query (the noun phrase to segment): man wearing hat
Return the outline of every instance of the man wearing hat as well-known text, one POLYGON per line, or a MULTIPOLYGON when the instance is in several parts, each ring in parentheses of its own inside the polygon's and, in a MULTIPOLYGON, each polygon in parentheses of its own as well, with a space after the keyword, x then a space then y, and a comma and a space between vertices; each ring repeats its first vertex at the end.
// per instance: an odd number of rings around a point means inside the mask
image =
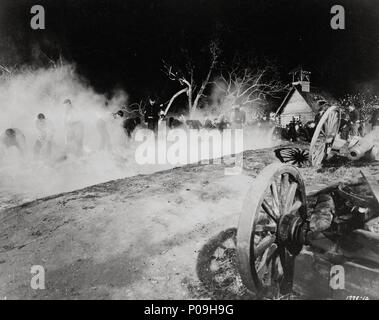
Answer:
POLYGON ((149 129, 155 132, 157 129, 157 127, 159 119, 159 106, 157 105, 155 97, 150 97, 148 105, 146 107, 144 117, 145 123, 147 123, 149 129))

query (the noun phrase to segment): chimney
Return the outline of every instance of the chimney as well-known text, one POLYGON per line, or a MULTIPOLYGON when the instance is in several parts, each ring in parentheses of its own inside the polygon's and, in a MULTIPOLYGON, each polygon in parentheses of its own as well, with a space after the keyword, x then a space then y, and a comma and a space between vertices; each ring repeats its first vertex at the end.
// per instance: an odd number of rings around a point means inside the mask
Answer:
POLYGON ((290 73, 292 76, 292 85, 295 86, 300 85, 301 87, 302 92, 310 92, 310 78, 311 72, 303 70, 301 66, 300 68, 299 68, 295 70, 290 73))

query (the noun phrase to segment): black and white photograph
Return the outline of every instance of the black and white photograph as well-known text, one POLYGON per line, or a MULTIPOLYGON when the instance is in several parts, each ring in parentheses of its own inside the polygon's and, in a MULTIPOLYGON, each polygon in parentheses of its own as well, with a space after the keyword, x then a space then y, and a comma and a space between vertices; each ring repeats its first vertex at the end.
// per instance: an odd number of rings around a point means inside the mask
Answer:
POLYGON ((0 0, 0 300, 118 300, 143 302, 136 317, 196 318, 208 315, 232 317, 238 313, 238 301, 291 300, 379 300, 379 0, 0 0), (177 307, 174 301, 187 302, 186 307, 177 307))

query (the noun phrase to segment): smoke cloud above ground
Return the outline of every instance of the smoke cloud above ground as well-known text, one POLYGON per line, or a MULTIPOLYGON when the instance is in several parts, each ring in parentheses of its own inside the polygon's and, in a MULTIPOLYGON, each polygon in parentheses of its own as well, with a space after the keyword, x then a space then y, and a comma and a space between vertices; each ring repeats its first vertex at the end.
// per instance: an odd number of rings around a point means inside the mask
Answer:
MULTIPOLYGON (((65 99, 70 99, 75 107, 77 115, 84 124, 84 142, 86 154, 90 154, 97 150, 100 142, 100 136, 96 127, 97 121, 101 118, 107 120, 108 125, 112 125, 112 118, 111 113, 117 111, 121 105, 127 102, 127 94, 119 90, 112 100, 108 100, 103 95, 99 95, 77 76, 74 67, 68 65, 57 68, 26 70, 10 75, 2 76, 0 84, 0 135, 8 128, 16 128, 22 131, 26 138, 26 157, 20 160, 16 148, 0 149, 0 194, 8 193, 30 195, 31 199, 38 197, 72 190, 122 176, 123 168, 118 165, 112 154, 100 153, 92 154, 92 158, 87 156, 82 159, 67 159, 67 161, 54 161, 64 156, 65 135, 64 130, 64 120, 66 107, 63 103, 65 99), (52 150, 52 156, 50 160, 44 159, 36 160, 33 156, 33 147, 38 135, 35 123, 39 113, 43 113, 54 126, 54 136, 52 150)), ((113 125, 112 132, 112 139, 115 143, 123 133, 120 126, 113 125)))
MULTIPOLYGON (((74 67, 66 65, 56 68, 29 70, 25 70, 12 75, 3 76, 0 81, 0 135, 8 128, 16 128, 22 131, 26 138, 27 151, 25 158, 21 159, 15 148, 5 149, 0 150, 0 210, 27 201, 31 201, 42 197, 71 191, 107 181, 140 174, 147 174, 179 166, 171 163, 139 165, 135 159, 136 150, 141 143, 131 140, 127 141, 119 120, 111 115, 128 102, 128 96, 124 91, 118 90, 111 99, 97 93, 82 79, 76 74, 74 67), (65 131, 64 120, 67 106, 63 104, 66 99, 70 99, 80 120, 84 125, 84 155, 80 157, 65 157, 65 131), (43 113, 53 125, 55 130, 52 149, 52 155, 49 159, 43 158, 34 158, 33 153, 33 148, 38 135, 35 122, 39 113, 43 113), (99 151, 101 137, 97 125, 99 119, 105 120, 111 139, 112 150, 99 151)), ((273 146, 270 132, 257 128, 248 128, 244 134, 244 144, 243 149, 254 149, 273 146)))

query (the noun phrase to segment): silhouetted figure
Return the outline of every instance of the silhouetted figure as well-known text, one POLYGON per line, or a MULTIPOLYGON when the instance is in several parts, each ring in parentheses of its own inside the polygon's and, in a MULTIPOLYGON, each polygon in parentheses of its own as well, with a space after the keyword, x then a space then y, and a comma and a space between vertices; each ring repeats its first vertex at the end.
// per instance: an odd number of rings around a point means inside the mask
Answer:
POLYGON ((55 131, 54 127, 51 121, 47 119, 45 115, 41 113, 38 115, 35 123, 38 134, 37 139, 34 146, 34 154, 35 156, 39 156, 41 152, 41 150, 44 150, 47 157, 51 156, 53 140, 54 135, 55 131))
POLYGON ((237 106, 234 110, 232 121, 233 127, 236 129, 240 129, 245 125, 246 121, 246 113, 238 107, 237 106))
POLYGON ((64 121, 65 125, 65 132, 66 144, 67 152, 73 154, 77 156, 82 156, 84 149, 84 125, 79 116, 71 101, 72 100, 67 99, 63 102, 66 107, 66 112, 64 121))
POLYGON ((289 126, 288 134, 290 141, 295 142, 297 141, 297 136, 296 123, 294 118, 290 123, 289 126))
POLYGON ((144 117, 145 122, 147 123, 148 129, 152 130, 152 131, 156 132, 158 126, 159 116, 159 107, 156 103, 156 100, 153 98, 149 98, 149 103, 146 107, 144 117))
POLYGON ((354 136, 359 136, 359 129, 360 117, 359 112, 355 107, 354 105, 350 105, 349 108, 350 127, 351 135, 354 136))
POLYGON ((373 112, 371 117, 370 122, 372 126, 372 129, 375 130, 379 129, 379 106, 375 106, 375 108, 373 112))
POLYGON ((22 157, 26 154, 26 140, 25 136, 22 132, 22 131, 16 128, 9 128, 5 130, 5 131, 0 137, 0 141, 1 145, 7 149, 8 149, 12 147, 18 148, 17 149, 22 157))
POLYGON ((305 137, 306 135, 306 139, 309 143, 311 141, 316 128, 316 124, 315 121, 310 121, 306 123, 304 127, 305 137))
POLYGON ((198 130, 201 130, 203 126, 201 122, 198 120, 188 120, 187 119, 186 124, 190 129, 198 130))
POLYGON ((128 138, 132 138, 132 134, 137 127, 138 126, 141 124, 141 120, 140 117, 136 117, 132 118, 129 118, 123 121, 123 127, 128 138))
POLYGON ((207 129, 214 129, 216 128, 214 124, 210 119, 206 119, 204 124, 204 128, 207 129))
POLYGON ((325 112, 325 107, 323 106, 321 106, 316 115, 315 118, 314 123, 315 121, 316 127, 318 124, 325 112))
POLYGON ((100 139, 99 150, 102 151, 106 150, 107 151, 112 151, 112 145, 110 135, 107 127, 107 123, 106 119, 102 118, 99 118, 97 121, 96 126, 98 131, 100 135, 100 139))
POLYGON ((182 126, 185 124, 183 122, 173 117, 170 117, 168 122, 168 126, 170 129, 174 129, 182 126))
POLYGON ((218 130, 222 131, 228 128, 229 123, 223 114, 219 118, 215 119, 215 125, 218 130))
POLYGON ((341 139, 346 140, 350 139, 349 138, 350 125, 349 116, 346 114, 345 113, 342 117, 340 124, 340 135, 341 139))

